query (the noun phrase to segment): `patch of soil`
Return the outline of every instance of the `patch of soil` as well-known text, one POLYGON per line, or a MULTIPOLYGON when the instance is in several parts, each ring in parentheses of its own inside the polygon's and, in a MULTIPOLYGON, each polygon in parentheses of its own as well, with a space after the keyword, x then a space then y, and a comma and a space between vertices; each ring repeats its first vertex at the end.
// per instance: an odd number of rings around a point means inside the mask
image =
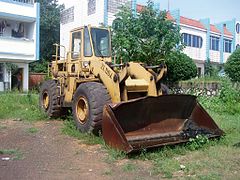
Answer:
POLYGON ((99 145, 87 145, 80 141, 71 137, 62 134, 61 129, 63 126, 63 122, 59 121, 52 121, 48 122, 44 121, 33 123, 23 121, 1 120, 0 123, 0 140, 0 150, 16 150, 17 154, 0 154, 0 180, 24 179, 40 179, 38 180, 54 179, 58 180, 65 179, 95 179, 131 179, 156 179, 160 178, 151 174, 152 166, 149 162, 129 159, 113 162, 107 162, 108 155, 104 149, 99 145), (135 168, 128 170, 126 167, 130 160, 132 165, 133 163, 135 168), (33 132, 29 131, 30 128, 35 128, 39 131, 33 132))

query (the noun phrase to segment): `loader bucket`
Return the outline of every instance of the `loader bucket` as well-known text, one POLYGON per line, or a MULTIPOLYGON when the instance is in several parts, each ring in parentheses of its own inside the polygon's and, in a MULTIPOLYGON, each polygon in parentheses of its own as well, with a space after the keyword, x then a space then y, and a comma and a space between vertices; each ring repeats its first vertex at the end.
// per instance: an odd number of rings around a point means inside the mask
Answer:
POLYGON ((108 104, 104 106, 102 127, 103 137, 106 143, 113 148, 124 151, 128 153, 142 149, 147 148, 181 143, 189 141, 190 138, 194 138, 198 135, 204 135, 210 138, 222 136, 223 132, 217 125, 209 115, 197 101, 195 96, 187 95, 164 95, 157 97, 146 97, 116 104, 108 104))

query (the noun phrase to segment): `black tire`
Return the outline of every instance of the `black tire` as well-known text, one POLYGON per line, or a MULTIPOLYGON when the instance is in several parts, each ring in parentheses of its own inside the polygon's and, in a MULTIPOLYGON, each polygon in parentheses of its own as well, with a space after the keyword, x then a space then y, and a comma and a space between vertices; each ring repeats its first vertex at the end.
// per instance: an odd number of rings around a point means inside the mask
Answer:
POLYGON ((170 90, 169 89, 165 84, 161 83, 161 85, 162 95, 166 95, 170 94, 170 90))
POLYGON ((40 107, 48 116, 52 118, 53 117, 55 118, 61 116, 61 111, 62 109, 60 105, 59 104, 59 97, 58 99, 59 93, 59 88, 58 90, 56 81, 52 80, 47 80, 49 81, 46 81, 41 85, 39 99, 39 103, 40 107))
POLYGON ((84 133, 89 132, 87 133, 91 133, 98 134, 101 129, 102 121, 102 117, 103 109, 104 105, 111 102, 111 99, 106 88, 105 88, 103 84, 95 82, 89 82, 81 84, 80 84, 75 93, 73 98, 72 109, 73 117, 78 130, 79 130, 84 133))

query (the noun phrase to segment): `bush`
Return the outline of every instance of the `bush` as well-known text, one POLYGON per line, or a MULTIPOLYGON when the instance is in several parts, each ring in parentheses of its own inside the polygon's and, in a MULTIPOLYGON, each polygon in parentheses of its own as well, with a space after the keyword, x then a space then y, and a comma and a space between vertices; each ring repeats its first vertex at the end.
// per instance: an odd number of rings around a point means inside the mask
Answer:
POLYGON ((197 68, 195 64, 191 58, 185 54, 179 51, 175 51, 177 52, 173 52, 168 56, 166 58, 166 63, 168 68, 167 79, 170 82, 177 82, 183 80, 187 80, 193 78, 197 76, 197 68))
POLYGON ((30 63, 30 72, 39 73, 47 73, 48 71, 48 64, 49 62, 45 60, 39 60, 41 61, 36 61, 32 63, 30 63))
POLYGON ((228 59, 224 67, 225 69, 225 71, 232 81, 236 82, 240 82, 240 49, 238 49, 234 51, 228 59))

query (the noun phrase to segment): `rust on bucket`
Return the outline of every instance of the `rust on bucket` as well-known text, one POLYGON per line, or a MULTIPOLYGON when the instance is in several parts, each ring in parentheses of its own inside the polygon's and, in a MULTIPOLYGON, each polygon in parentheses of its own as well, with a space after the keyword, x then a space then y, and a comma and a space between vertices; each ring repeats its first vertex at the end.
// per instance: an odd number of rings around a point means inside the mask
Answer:
POLYGON ((162 146, 165 145, 176 144, 189 141, 189 138, 193 138, 200 134, 205 135, 209 138, 218 137, 224 133, 217 125, 209 115, 197 101, 195 96, 187 95, 164 95, 157 97, 146 97, 126 102, 122 102, 118 104, 109 104, 104 107, 102 127, 103 131, 103 137, 106 143, 107 144, 112 147, 129 153, 133 151, 145 148, 162 146))

